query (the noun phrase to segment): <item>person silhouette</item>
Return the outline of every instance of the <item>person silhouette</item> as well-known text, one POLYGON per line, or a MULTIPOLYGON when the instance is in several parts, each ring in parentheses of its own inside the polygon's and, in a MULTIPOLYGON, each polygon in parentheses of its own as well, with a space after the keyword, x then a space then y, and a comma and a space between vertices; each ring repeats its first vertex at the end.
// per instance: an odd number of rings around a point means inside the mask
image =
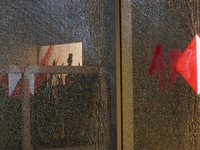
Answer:
POLYGON ((68 62, 68 66, 71 66, 73 61, 72 59, 73 55, 73 54, 70 53, 67 61, 68 62))

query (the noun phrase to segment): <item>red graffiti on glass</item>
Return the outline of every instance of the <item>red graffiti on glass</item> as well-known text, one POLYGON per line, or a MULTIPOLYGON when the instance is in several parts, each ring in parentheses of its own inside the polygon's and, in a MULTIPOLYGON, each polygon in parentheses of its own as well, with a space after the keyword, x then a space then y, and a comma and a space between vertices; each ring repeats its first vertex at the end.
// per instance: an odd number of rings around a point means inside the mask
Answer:
MULTIPOLYGON (((154 55, 149 69, 148 72, 149 75, 152 75, 154 71, 158 70, 160 74, 160 88, 162 89, 164 86, 164 80, 165 68, 165 64, 163 60, 162 53, 162 46, 158 44, 157 46, 156 44, 154 55)), ((169 77, 169 84, 172 85, 175 81, 175 80, 178 75, 178 71, 176 67, 179 59, 181 56, 181 51, 179 50, 171 50, 169 53, 171 65, 171 73, 169 77)))
POLYGON ((156 47, 153 59, 150 67, 148 73, 150 75, 152 74, 154 70, 158 69, 158 70, 160 73, 160 87, 163 88, 164 84, 164 69, 165 65, 162 58, 162 46, 160 45, 156 45, 156 47))

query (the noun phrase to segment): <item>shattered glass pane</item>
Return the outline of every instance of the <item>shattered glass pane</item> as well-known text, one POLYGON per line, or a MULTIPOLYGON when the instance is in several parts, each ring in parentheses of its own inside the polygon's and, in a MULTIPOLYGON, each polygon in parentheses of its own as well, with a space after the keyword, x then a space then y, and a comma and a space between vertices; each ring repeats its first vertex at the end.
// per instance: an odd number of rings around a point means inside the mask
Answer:
POLYGON ((65 84, 62 80, 62 77, 57 74, 51 74, 50 76, 43 74, 39 74, 47 77, 36 93, 31 99, 31 126, 32 144, 36 149, 43 148, 68 147, 86 146, 87 145, 94 146, 96 143, 101 142, 101 146, 107 147, 109 137, 105 135, 109 132, 109 117, 108 119, 109 114, 108 105, 106 101, 104 102, 99 95, 100 95, 101 90, 99 86, 100 82, 98 74, 94 74, 89 75, 79 74, 69 74, 65 76, 65 84), (98 136, 100 135, 104 135, 104 138, 98 136))
POLYGON ((7 94, 1 82, 0 97, 1 101, 0 118, 0 149, 41 149, 60 148, 83 149, 116 149, 116 134, 117 130, 116 119, 116 100, 115 43, 115 1, 111 0, 84 1, 68 0, 51 1, 47 0, 20 0, 16 1, 12 0, 3 1, 0 3, 1 13, 1 28, 0 53, 1 64, 0 74, 5 73, 8 79, 7 86, 7 94))
POLYGON ((134 147, 138 150, 156 150, 165 149, 163 150, 189 149, 196 150, 200 148, 200 141, 199 110, 199 97, 181 75, 176 68, 177 63, 179 59, 196 34, 200 34, 200 24, 199 19, 200 11, 200 2, 193 0, 176 1, 172 0, 136 0, 131 1, 132 23, 132 39, 133 73, 134 119, 134 147))

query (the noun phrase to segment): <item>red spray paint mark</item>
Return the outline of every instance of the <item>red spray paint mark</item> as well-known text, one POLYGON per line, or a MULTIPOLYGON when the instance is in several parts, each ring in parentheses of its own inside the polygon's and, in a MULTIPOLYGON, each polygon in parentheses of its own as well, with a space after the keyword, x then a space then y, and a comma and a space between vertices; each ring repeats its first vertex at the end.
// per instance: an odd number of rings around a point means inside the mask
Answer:
POLYGON ((162 58, 162 46, 160 45, 156 45, 156 47, 153 59, 149 69, 148 74, 150 75, 152 74, 154 70, 158 69, 158 70, 160 73, 160 87, 163 88, 164 86, 164 71, 165 65, 162 58))
POLYGON ((170 85, 172 85, 173 84, 175 80, 178 75, 178 73, 179 73, 177 69, 177 65, 178 61, 181 56, 181 51, 179 50, 172 50, 171 52, 170 50, 170 54, 171 68, 171 73, 169 81, 170 85))
POLYGON ((45 54, 45 55, 42 60, 40 64, 40 66, 42 66, 46 64, 46 61, 49 55, 50 51, 52 47, 53 46, 49 46, 49 47, 46 53, 45 54))
MULTIPOLYGON (((42 84, 44 82, 46 78, 46 74, 35 74, 35 78, 34 89, 34 93, 35 95, 42 84)), ((49 47, 46 53, 45 54, 45 55, 40 63, 40 66, 42 66, 46 64, 46 61, 50 53, 50 51, 52 47, 53 46, 49 46, 49 47)))
POLYGON ((57 64, 59 59, 58 57, 55 63, 55 67, 57 64))

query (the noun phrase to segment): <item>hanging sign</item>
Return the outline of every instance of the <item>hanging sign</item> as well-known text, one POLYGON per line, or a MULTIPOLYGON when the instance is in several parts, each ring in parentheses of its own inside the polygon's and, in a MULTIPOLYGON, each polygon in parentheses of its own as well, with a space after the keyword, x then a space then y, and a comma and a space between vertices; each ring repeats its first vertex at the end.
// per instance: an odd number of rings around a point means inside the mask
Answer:
POLYGON ((199 96, 200 92, 200 34, 196 35, 187 48, 182 55, 178 62, 177 67, 177 68, 180 73, 188 83, 199 96))

